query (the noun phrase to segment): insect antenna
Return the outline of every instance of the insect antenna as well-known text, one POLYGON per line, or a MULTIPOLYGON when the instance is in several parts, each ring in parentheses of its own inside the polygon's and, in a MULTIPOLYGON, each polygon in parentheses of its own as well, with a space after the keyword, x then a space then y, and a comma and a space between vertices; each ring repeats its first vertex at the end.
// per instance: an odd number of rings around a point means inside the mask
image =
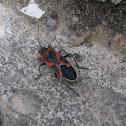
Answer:
POLYGON ((40 45, 39 33, 40 29, 39 31, 39 23, 38 25, 38 42, 40 47, 42 48, 41 43, 40 45))

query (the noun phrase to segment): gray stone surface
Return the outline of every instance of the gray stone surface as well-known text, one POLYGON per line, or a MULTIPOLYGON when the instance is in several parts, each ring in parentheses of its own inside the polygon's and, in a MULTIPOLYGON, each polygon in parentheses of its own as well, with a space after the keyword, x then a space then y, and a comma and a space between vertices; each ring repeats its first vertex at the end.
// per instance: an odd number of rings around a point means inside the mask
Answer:
MULTIPOLYGON (((33 20, 19 13, 13 9, 13 2, 7 6, 2 3, 0 6, 0 76, 0 95, 1 99, 0 103, 3 122, 3 126, 53 126, 55 125, 62 126, 126 126, 125 116, 126 108, 126 64, 123 59, 124 59, 124 53, 122 53, 124 49, 121 49, 119 41, 117 44, 113 39, 115 34, 109 29, 98 26, 92 30, 91 35, 87 39, 91 42, 93 46, 89 48, 83 44, 77 45, 70 48, 69 46, 79 37, 77 32, 79 29, 72 31, 67 25, 68 22, 63 15, 67 15, 66 18, 71 20, 72 15, 75 11, 71 9, 70 15, 68 17, 68 10, 65 11, 65 6, 62 6, 62 13, 63 18, 58 20, 56 25, 56 29, 48 30, 46 22, 47 18, 32 22, 33 20), (54 74, 47 66, 43 66, 41 69, 42 76, 37 80, 34 79, 39 76, 39 66, 42 62, 34 60, 40 57, 37 49, 39 49, 38 36, 38 23, 39 25, 39 39, 42 46, 48 46, 50 43, 57 51, 62 48, 66 50, 68 53, 77 54, 82 57, 77 61, 80 66, 88 67, 89 70, 77 69, 73 60, 72 59, 68 59, 74 66, 76 71, 79 78, 76 83, 65 82, 72 88, 81 96, 78 97, 55 78, 54 74), (35 100, 37 104, 36 112, 35 114, 25 115, 25 116, 18 112, 13 111, 11 107, 8 106, 8 98, 13 98, 15 93, 19 94, 24 93, 31 95, 25 97, 30 103, 34 101, 30 97, 31 96, 35 96, 35 100), (111 44, 107 45, 111 40, 111 44)), ((61 11, 57 10, 59 15, 61 15, 61 11)), ((80 33, 84 33, 80 29, 80 33)), ((30 109, 31 105, 28 105, 29 107, 30 109)), ((74 25, 71 23, 70 26, 74 25)))

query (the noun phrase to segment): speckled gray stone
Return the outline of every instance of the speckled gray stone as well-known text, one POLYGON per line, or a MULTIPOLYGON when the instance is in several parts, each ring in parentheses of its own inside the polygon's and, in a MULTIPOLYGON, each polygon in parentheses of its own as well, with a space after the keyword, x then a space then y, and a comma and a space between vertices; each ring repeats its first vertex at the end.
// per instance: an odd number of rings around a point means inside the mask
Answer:
POLYGON ((21 115, 26 115, 35 114, 36 110, 36 101, 34 97, 32 96, 34 95, 26 94, 22 93, 24 94, 19 93, 21 94, 15 93, 14 95, 8 98, 8 104, 12 109, 13 110, 18 113, 23 114, 21 115))
MULTIPOLYGON (((113 40, 113 36, 115 32, 110 29, 106 28, 101 24, 94 28, 90 24, 87 19, 86 25, 89 29, 92 27, 92 31, 89 38, 85 39, 90 42, 94 45, 86 44, 78 45, 70 48, 69 45, 77 39, 82 33, 85 27, 81 28, 85 21, 81 22, 81 16, 78 15, 79 21, 74 24, 71 20, 74 15, 70 11, 68 12, 70 6, 66 7, 71 1, 65 0, 59 1, 57 13, 58 21, 56 20, 58 24, 54 25, 48 26, 46 21, 49 19, 49 8, 43 20, 37 20, 35 24, 31 23, 31 20, 21 15, 17 12, 17 1, 11 0, 13 1, 6 1, 6 6, 3 6, 4 0, 0 6, 0 70, 0 94, 1 98, 0 105, 4 122, 9 126, 22 126, 27 124, 29 126, 54 126, 54 124, 65 126, 100 126, 104 125, 117 126, 125 126, 126 97, 126 75, 126 65, 122 58, 124 54, 118 44, 114 46, 115 50, 112 50, 113 40), (40 69, 42 76, 37 80, 33 79, 39 75, 39 68, 40 62, 32 60, 41 57, 37 49, 39 49, 38 36, 38 23, 39 25, 39 37, 40 43, 43 47, 47 47, 50 43, 57 51, 63 48, 69 53, 73 54, 77 53, 79 56, 75 56, 79 65, 89 68, 88 70, 82 69, 78 69, 72 58, 67 60, 72 64, 76 71, 78 76, 78 81, 74 83, 63 81, 79 93, 80 97, 77 97, 59 81, 54 77, 54 73, 45 66, 40 69), (21 91, 26 93, 26 95, 19 92, 17 89, 21 89, 21 91), (108 44, 108 41, 112 41, 111 48, 108 44), (68 26, 75 26, 74 31, 68 26), (58 26, 53 29, 49 28, 56 25, 58 26), (35 98, 32 94, 35 94, 39 97, 35 98), (14 11, 12 7, 16 7, 16 11, 14 11), (35 105, 36 98, 38 102, 35 105), (59 4, 63 2, 63 6, 59 4), (120 56, 115 56, 115 53, 120 56), (25 104, 23 101, 24 97, 25 104), (118 53, 118 48, 120 49, 118 53)), ((50 4, 47 8, 52 5, 50 9, 54 9, 57 2, 56 0, 50 1, 48 0, 40 4, 45 5, 50 4)))

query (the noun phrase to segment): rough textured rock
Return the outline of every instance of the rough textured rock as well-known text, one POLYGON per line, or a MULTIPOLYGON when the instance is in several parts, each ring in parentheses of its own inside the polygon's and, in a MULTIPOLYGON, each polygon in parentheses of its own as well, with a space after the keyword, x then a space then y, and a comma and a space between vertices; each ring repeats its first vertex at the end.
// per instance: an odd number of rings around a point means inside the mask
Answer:
MULTIPOLYGON (((58 1, 44 1, 36 0, 36 2, 40 4, 40 8, 46 11, 46 15, 43 15, 43 18, 39 20, 35 20, 26 16, 18 11, 26 4, 21 0, 16 1, 12 0, 10 1, 3 1, 0 5, 0 72, 0 92, 1 100, 0 98, 1 113, 4 126, 54 126, 54 124, 66 126, 103 126, 107 125, 114 126, 125 126, 126 124, 125 118, 126 102, 126 78, 125 45, 126 44, 123 40, 125 39, 125 26, 123 11, 124 8, 123 1, 117 6, 111 3, 109 4, 100 2, 96 4, 95 1, 86 2, 78 1, 78 3, 68 0, 58 1), (47 47, 50 43, 58 52, 61 48, 66 50, 66 52, 73 54, 76 58, 79 65, 90 69, 80 69, 76 68, 76 65, 72 58, 67 60, 73 64, 78 76, 78 82, 73 83, 62 80, 62 82, 66 83, 78 93, 79 93, 80 97, 78 97, 55 78, 54 74, 47 66, 43 66, 40 70, 42 76, 37 80, 34 79, 39 76, 39 66, 42 62, 34 60, 41 57, 38 52, 39 47, 38 36, 41 45, 47 47), (8 98, 14 98, 15 94, 20 94, 20 92, 30 94, 24 98, 30 100, 34 94, 37 107, 37 110, 35 114, 25 115, 25 116, 12 110, 8 105, 8 98), (49 18, 56 19, 56 26, 52 29, 46 25, 49 18), (76 23, 71 21, 72 17, 76 14, 79 19, 76 23), (116 22, 114 27, 113 25, 111 29, 106 26, 114 24, 113 22, 116 22), (39 36, 38 33, 38 24, 39 26, 39 36), (107 23, 107 24, 103 22, 104 19, 107 23)), ((21 99, 18 99, 20 104, 23 97, 21 96, 21 99)), ((31 103, 27 107, 32 108, 31 103)), ((20 98, 20 95, 17 96, 20 98)))

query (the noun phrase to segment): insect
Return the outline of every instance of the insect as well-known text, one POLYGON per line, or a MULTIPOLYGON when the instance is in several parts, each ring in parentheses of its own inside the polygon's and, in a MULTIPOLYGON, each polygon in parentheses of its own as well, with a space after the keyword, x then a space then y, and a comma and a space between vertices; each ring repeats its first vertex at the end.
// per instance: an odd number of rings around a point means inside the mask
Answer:
MULTIPOLYGON (((70 54, 68 54, 64 56, 60 55, 60 54, 63 50, 63 49, 58 52, 54 50, 50 45, 48 48, 44 47, 41 47, 39 51, 40 55, 41 53, 41 58, 38 59, 41 59, 43 61, 39 68, 39 71, 40 75, 37 77, 40 77, 41 76, 40 68, 42 65, 46 65, 51 68, 54 72, 57 79, 57 75, 58 75, 63 78, 67 80, 68 81, 75 81, 77 80, 77 76, 76 72, 72 66, 72 64, 68 62, 69 61, 65 58, 72 55, 70 54)), ((80 95, 74 91, 74 90, 64 83, 61 84, 63 84, 68 88, 74 93, 78 96, 80 95)))
MULTIPOLYGON (((77 76, 76 72, 73 67, 71 63, 69 63, 67 59, 66 58, 66 57, 70 57, 72 56, 78 68, 83 69, 88 69, 84 67, 79 67, 79 66, 74 58, 71 54, 67 54, 64 56, 61 55, 61 53, 63 50, 63 49, 58 52, 56 51, 50 46, 46 48, 47 47, 43 47, 41 46, 39 50, 40 55, 41 53, 41 58, 38 58, 42 60, 42 64, 40 66, 45 65, 46 65, 51 68, 54 72, 57 79, 57 75, 58 75, 63 78, 67 80, 68 81, 75 81, 77 80, 77 76)), ((72 91, 78 96, 80 95, 74 91, 74 90, 64 83, 61 84, 63 84, 72 91)), ((40 75, 37 77, 40 77, 41 76, 40 67, 39 67, 39 71, 40 75)), ((41 45, 39 41, 39 35, 38 38, 39 45, 41 45)), ((38 28, 38 34, 39 32, 39 26, 38 28)), ((66 52, 65 49, 64 51, 66 52)))
POLYGON ((41 47, 39 51, 40 55, 41 53, 41 58, 43 62, 41 65, 45 65, 45 64, 51 68, 55 73, 56 77, 58 74, 59 76, 64 78, 65 79, 69 81, 76 81, 77 79, 77 75, 73 67, 72 68, 72 64, 68 62, 68 61, 65 57, 69 56, 69 54, 65 55, 64 57, 60 55, 60 54, 62 50, 59 52, 55 51, 52 47, 47 48, 43 47, 41 47))

